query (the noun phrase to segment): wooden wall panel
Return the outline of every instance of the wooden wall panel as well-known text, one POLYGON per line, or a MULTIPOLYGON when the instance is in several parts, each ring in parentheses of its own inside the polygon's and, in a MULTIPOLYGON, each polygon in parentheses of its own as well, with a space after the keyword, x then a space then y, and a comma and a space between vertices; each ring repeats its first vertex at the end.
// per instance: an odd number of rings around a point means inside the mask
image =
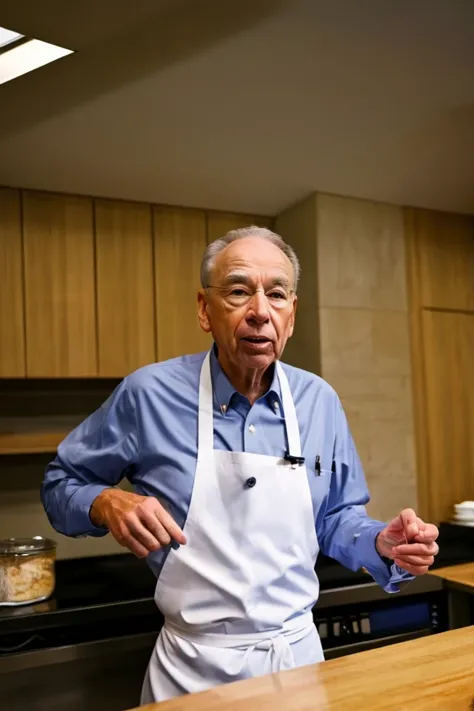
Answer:
POLYGON ((425 383, 428 444, 429 496, 429 512, 436 521, 452 518, 453 504, 474 499, 474 377, 473 359, 474 347, 474 314, 422 310, 422 327, 425 362, 425 383))
POLYGON ((6 378, 21 377, 26 376, 24 326, 24 291, 22 265, 22 248, 20 194, 18 190, 0 188, 0 377, 6 378))
POLYGON ((437 522, 452 516, 452 504, 467 498, 473 498, 474 468, 474 396, 472 358, 474 342, 474 217, 412 209, 405 209, 405 223, 412 371, 416 440, 419 510, 421 516, 437 522))
POLYGON ((99 375, 105 377, 122 377, 139 367, 156 361, 152 223, 150 205, 98 200, 95 205, 98 331, 99 337, 99 375))
POLYGON ((414 215, 416 232, 419 243, 419 272, 421 291, 420 298, 422 307, 461 310, 474 310, 474 217, 424 210, 415 210, 414 215))
POLYGON ((92 200, 85 198, 26 191, 23 195, 23 211, 27 365, 27 376, 32 377, 78 377, 95 376, 97 372, 96 326, 94 296, 94 268, 92 200))
POLYGON ((197 293, 200 287, 200 265, 203 253, 206 247, 206 216, 204 211, 161 207, 155 207, 154 215, 157 336, 159 361, 181 355, 199 352, 208 349, 212 341, 210 336, 202 331, 197 320, 197 293))
POLYGON ((273 223, 272 218, 252 215, 238 214, 212 211, 208 213, 207 237, 208 243, 223 236, 231 230, 255 225, 272 229, 273 223))

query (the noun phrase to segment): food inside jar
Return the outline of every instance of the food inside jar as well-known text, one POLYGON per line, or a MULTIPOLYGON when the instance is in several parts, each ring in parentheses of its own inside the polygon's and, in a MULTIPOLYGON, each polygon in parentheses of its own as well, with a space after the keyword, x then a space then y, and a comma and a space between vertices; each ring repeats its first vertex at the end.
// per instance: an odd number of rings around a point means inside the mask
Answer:
POLYGON ((54 570, 55 556, 53 552, 41 552, 36 554, 27 556, 8 556, 0 558, 0 603, 18 603, 31 601, 49 597, 53 593, 55 584, 54 570))

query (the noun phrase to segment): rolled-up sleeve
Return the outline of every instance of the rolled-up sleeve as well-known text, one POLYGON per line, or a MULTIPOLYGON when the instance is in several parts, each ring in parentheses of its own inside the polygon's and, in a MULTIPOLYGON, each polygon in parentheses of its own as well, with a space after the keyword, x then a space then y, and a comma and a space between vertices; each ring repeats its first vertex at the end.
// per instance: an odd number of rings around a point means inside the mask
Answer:
POLYGON ((401 583, 406 583, 414 578, 393 563, 382 559, 376 549, 376 538, 386 524, 369 517, 365 507, 370 498, 362 466, 356 450, 346 417, 339 399, 337 399, 335 411, 335 428, 336 433, 334 453, 335 471, 331 475, 330 487, 325 507, 318 519, 318 538, 321 550, 324 554, 337 560, 346 567, 354 571, 364 568, 385 591, 391 593, 399 591, 401 583))
POLYGON ((97 527, 92 524, 89 513, 93 501, 103 490, 119 483, 128 467, 135 465, 138 459, 138 441, 134 398, 126 378, 102 406, 71 432, 59 446, 56 457, 47 467, 40 493, 42 502, 50 522, 54 529, 67 536, 101 536, 107 533, 106 529, 97 527))

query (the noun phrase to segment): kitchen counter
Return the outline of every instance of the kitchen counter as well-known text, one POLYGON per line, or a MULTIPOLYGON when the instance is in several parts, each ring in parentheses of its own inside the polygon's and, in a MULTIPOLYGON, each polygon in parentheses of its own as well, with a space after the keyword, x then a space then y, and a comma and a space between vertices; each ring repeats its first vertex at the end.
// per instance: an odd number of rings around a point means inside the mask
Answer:
POLYGON ((278 674, 222 686, 206 692, 173 699, 167 702, 140 707, 141 711, 267 711, 273 709, 280 711, 447 711, 474 711, 474 627, 468 627, 342 658, 278 674))
POLYGON ((460 564, 447 567, 438 568, 429 572, 430 576, 442 581, 443 585, 447 592, 449 628, 452 629, 459 628, 474 624, 474 562, 460 564))
POLYGON ((474 594, 474 563, 466 563, 468 564, 457 565, 441 568, 430 572, 430 575, 433 575, 442 579, 448 584, 454 584, 452 586, 465 592, 469 592, 474 594))

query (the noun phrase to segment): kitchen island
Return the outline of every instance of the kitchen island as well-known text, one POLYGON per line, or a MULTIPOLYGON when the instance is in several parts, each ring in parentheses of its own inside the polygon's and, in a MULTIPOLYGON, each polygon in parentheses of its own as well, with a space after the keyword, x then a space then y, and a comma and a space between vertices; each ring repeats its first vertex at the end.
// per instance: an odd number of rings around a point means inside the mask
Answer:
POLYGON ((162 703, 140 707, 141 711, 403 711, 474 711, 474 626, 471 626, 341 658, 277 674, 222 686, 209 691, 178 698, 162 703))

